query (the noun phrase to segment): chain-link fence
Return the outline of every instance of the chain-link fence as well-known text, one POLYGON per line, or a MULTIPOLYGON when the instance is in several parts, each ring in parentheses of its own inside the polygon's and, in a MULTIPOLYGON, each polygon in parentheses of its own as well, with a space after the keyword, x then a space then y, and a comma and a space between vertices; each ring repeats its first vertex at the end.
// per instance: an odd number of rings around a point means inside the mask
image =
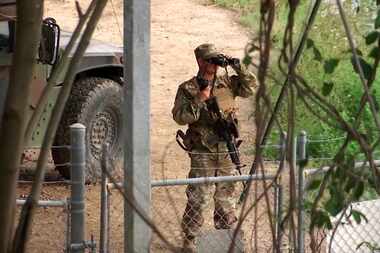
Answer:
MULTIPOLYGON (((359 252, 367 253, 368 252, 375 252, 380 249, 378 242, 380 241, 380 223, 377 217, 377 215, 380 210, 380 200, 376 199, 353 203, 348 206, 345 211, 330 217, 333 227, 331 230, 319 228, 317 232, 317 236, 316 240, 318 244, 318 252, 340 253, 359 252)), ((313 178, 320 177, 328 167, 325 167, 317 170, 316 169, 306 170, 305 184, 306 186, 311 182, 313 178)), ((305 232, 308 231, 311 221, 309 213, 305 213, 302 225, 305 232)), ((304 240, 305 252, 312 252, 309 244, 310 242, 310 237, 309 233, 305 233, 304 240)), ((305 196, 310 198, 310 194, 305 194, 305 196)))
MULTIPOLYGON (((279 236, 282 205, 282 186, 278 184, 273 173, 280 164, 276 161, 264 161, 265 173, 259 172, 252 176, 246 175, 240 175, 230 161, 227 153, 219 154, 212 153, 207 155, 214 159, 228 160, 227 164, 215 167, 209 166, 202 168, 190 168, 176 161, 174 166, 179 171, 190 172, 188 178, 181 179, 175 178, 166 179, 155 180, 151 182, 152 191, 151 212, 152 221, 163 236, 180 251, 188 239, 194 240, 194 246, 198 252, 227 252, 232 240, 238 221, 242 217, 241 227, 236 234, 235 246, 235 252, 273 252, 273 239, 279 236), (247 181, 251 183, 250 191, 246 194, 246 204, 239 203, 239 197, 247 181)), ((125 245, 124 224, 124 201, 123 197, 113 184, 105 182, 108 186, 104 188, 102 205, 107 207, 102 211, 103 223, 101 220, 104 240, 100 242, 101 252, 121 252, 125 245)), ((170 252, 170 247, 154 232, 151 244, 151 252, 170 252)), ((249 155, 252 162, 252 151, 243 151, 241 155, 244 161, 249 161, 249 155)), ((271 144, 267 147, 278 151, 283 146, 271 144)), ((249 166, 242 168, 243 174, 247 174, 250 168, 249 166)))
MULTIPOLYGON (((171 240, 176 246, 181 247, 186 244, 185 237, 195 237, 194 243, 199 252, 227 252, 236 223, 232 223, 240 216, 242 206, 236 204, 237 196, 230 200, 222 200, 231 202, 225 205, 223 210, 220 206, 220 200, 216 197, 218 193, 216 189, 223 181, 215 184, 210 183, 196 185, 192 184, 185 186, 158 187, 153 190, 153 209, 156 210, 153 215, 154 220, 165 236, 171 240), (235 208, 235 213, 225 211, 231 203, 235 208), (205 192, 208 196, 200 196, 195 187, 197 187, 205 192)), ((240 232, 237 234, 236 247, 237 252, 267 252, 272 247, 271 229, 268 214, 268 206, 262 198, 244 218, 240 232), (258 241, 261 243, 255 246, 254 242, 258 241)), ((277 211, 274 207, 274 202, 277 197, 273 187, 268 192, 268 204, 271 209, 272 222, 275 222, 275 215, 277 211)), ((255 194, 249 194, 247 200, 247 205, 246 210, 252 207, 255 202, 255 197, 262 194, 262 187, 257 185, 261 183, 254 183, 255 194)), ((165 245, 154 235, 152 249, 156 252, 165 252, 165 245)), ((236 185, 240 183, 228 182, 236 185)))
MULTIPOLYGON (((35 215, 33 218, 32 231, 30 238, 26 247, 26 252, 82 252, 86 249, 94 251, 95 247, 94 241, 90 240, 85 240, 86 233, 85 228, 86 223, 85 216, 85 166, 85 127, 80 124, 75 124, 70 127, 71 137, 71 146, 55 146, 51 148, 57 151, 70 153, 70 159, 60 164, 55 164, 56 168, 62 166, 70 170, 71 181, 57 180, 56 176, 52 181, 44 181, 35 215)), ((33 183, 32 177, 36 170, 35 166, 36 162, 35 160, 38 156, 39 148, 30 148, 28 153, 26 153, 23 173, 25 173, 23 180, 19 180, 17 190, 18 197, 17 202, 16 219, 19 220, 22 208, 21 207, 28 201, 33 183)), ((50 173, 54 165, 51 160, 47 169, 50 173)), ((92 217, 98 219, 98 214, 92 217)), ((88 224, 91 224, 91 219, 88 219, 88 224)), ((86 218, 91 218, 89 214, 86 218)), ((91 236, 89 232, 87 236, 91 236)))
MULTIPOLYGON (((227 178, 214 177, 178 180, 170 181, 166 180, 152 182, 152 205, 151 212, 154 223, 165 238, 179 249, 183 246, 186 233, 196 236, 195 246, 199 252, 227 252, 236 223, 234 218, 239 219, 243 206, 237 204, 238 196, 241 191, 240 182, 231 182, 240 176, 232 176, 227 178), (233 198, 227 206, 231 204, 235 212, 229 216, 215 206, 221 205, 215 199, 215 185, 228 182, 237 186, 233 198), (206 191, 208 196, 200 197, 198 192, 193 192, 194 186, 206 191), (213 183, 213 179, 219 182, 213 183)), ((246 252, 270 252, 273 246, 272 239, 272 232, 276 233, 278 226, 277 220, 280 214, 278 207, 280 186, 275 184, 267 190, 267 198, 261 198, 257 201, 258 196, 263 195, 264 190, 262 176, 253 181, 252 189, 247 196, 244 220, 235 245, 236 249, 246 252)), ((109 190, 108 211, 109 223, 108 230, 108 252, 120 252, 124 245, 124 226, 123 197, 117 190, 109 190)), ((152 252, 169 252, 168 246, 154 233, 151 245, 152 252)), ((268 184, 272 177, 267 177, 268 184)))
POLYGON ((343 215, 342 219, 336 218, 334 220, 334 225, 338 225, 336 231, 329 232, 327 238, 327 243, 331 253, 339 253, 343 252, 348 253, 352 253, 357 252, 361 253, 380 252, 380 221, 378 217, 380 209, 380 200, 372 200, 370 201, 364 201, 352 204, 347 212, 343 215), (362 213, 366 217, 361 219, 359 224, 351 214, 353 210, 362 213))
MULTIPOLYGON (((32 232, 26 248, 28 252, 66 252, 70 242, 70 200, 66 198, 70 195, 70 186, 68 182, 60 180, 56 182, 57 176, 50 172, 52 168, 48 167, 51 179, 43 184, 40 200, 32 222, 32 232)), ((34 175, 36 160, 40 149, 31 147, 25 154, 22 175, 22 180, 18 181, 18 194, 16 214, 16 221, 19 220, 22 207, 26 203, 26 198, 30 193, 32 181, 28 181, 34 175)), ((67 150, 71 147, 67 146, 60 146, 58 147, 51 147, 57 150, 67 150)), ((69 166, 70 160, 62 164, 57 164, 57 166, 69 166)))
MULTIPOLYGON (((379 250, 380 232, 380 224, 376 216, 380 209, 380 200, 373 200, 374 196, 363 194, 361 198, 362 201, 350 204, 341 212, 334 216, 330 216, 332 229, 322 228, 317 229, 313 232, 316 236, 317 250, 319 252, 339 253, 354 252, 375 252, 379 250)), ((319 168, 309 169, 304 169, 300 175, 302 184, 299 189, 301 204, 298 214, 300 219, 301 224, 298 231, 302 231, 300 239, 304 248, 298 249, 302 252, 312 252, 310 242, 309 226, 311 222, 310 212, 305 211, 305 205, 313 200, 316 196, 316 191, 311 190, 313 182, 320 182, 327 171, 332 169, 328 166, 332 158, 326 154, 319 157, 309 157, 308 159, 311 164, 319 164, 319 168)), ((338 142, 342 142, 345 138, 335 138, 333 139, 309 139, 303 143, 305 150, 307 143, 308 148, 313 145, 320 145, 324 143, 327 145, 334 143, 338 146, 338 142)), ((362 162, 357 162, 354 167, 359 169, 366 165, 362 162)), ((375 160, 375 165, 379 166, 380 162, 375 160)), ((310 211, 310 205, 307 209, 310 211)))
MULTIPOLYGON (((27 252, 66 252, 67 246, 69 242, 69 230, 68 226, 69 222, 69 213, 68 206, 65 201, 58 201, 61 203, 56 202, 61 206, 49 206, 49 203, 53 203, 53 201, 48 201, 40 203, 41 205, 36 212, 35 215, 32 226, 33 227, 31 235, 27 245, 27 252)), ((20 212, 21 208, 17 208, 16 219, 18 219, 20 212)))
MULTIPOLYGON (((307 142, 306 133, 302 133, 295 142, 294 151, 294 167, 296 174, 296 182, 291 182, 290 167, 288 162, 266 160, 263 165, 264 171, 256 171, 248 196, 244 212, 249 210, 242 223, 241 232, 237 232, 236 251, 241 252, 311 252, 309 229, 311 223, 309 209, 305 205, 311 201, 313 197, 306 189, 315 177, 321 176, 325 170, 322 165, 330 160, 326 157, 308 157, 312 161, 318 161, 322 169, 305 169, 303 161, 307 158, 307 142), (292 200, 290 196, 292 190, 296 191, 296 198, 292 200), (281 173, 277 174, 281 166, 283 166, 281 173), (261 178, 265 172, 266 179, 261 178), (292 228, 290 222, 294 223, 292 228)), ((173 245, 179 249, 183 248, 189 239, 194 242, 194 246, 198 252, 227 252, 236 227, 234 221, 241 216, 242 204, 237 204, 239 196, 243 189, 241 181, 246 181, 251 176, 245 175, 239 176, 234 169, 232 175, 218 175, 218 169, 212 168, 200 175, 194 175, 194 167, 181 169, 190 172, 188 179, 171 179, 155 180, 151 181, 152 191, 151 216, 155 225, 163 236, 173 245)), ((362 224, 353 226, 353 221, 358 219, 352 215, 341 220, 337 230, 320 229, 314 230, 319 252, 368 252, 368 248, 375 248, 378 236, 378 222, 372 218, 378 207, 375 203, 371 208, 366 206, 358 210, 362 215, 362 224), (358 245, 362 244, 359 250, 358 245)), ((108 252, 120 252, 124 247, 124 200, 117 190, 111 189, 113 184, 109 184, 108 192, 110 196, 108 204, 108 252)), ((152 252, 169 252, 170 248, 157 234, 153 234, 151 245, 152 252)), ((271 147, 279 150, 283 150, 284 145, 269 144, 263 148, 271 147)), ((338 224, 337 218, 332 216, 333 227, 338 224)), ((243 174, 247 174, 249 168, 243 168, 243 174)), ((319 143, 321 140, 307 140, 311 143, 314 141, 319 143)), ((352 207, 364 206, 363 202, 352 207)), ((339 142, 340 138, 329 141, 339 142)), ((221 171, 230 168, 220 167, 221 171)), ((280 142, 285 143, 284 139, 280 142)))
POLYGON ((124 231, 124 199, 122 195, 116 190, 107 190, 109 195, 107 201, 107 211, 108 223, 102 225, 107 225, 102 229, 106 229, 107 234, 104 240, 106 241, 105 252, 123 252, 124 248, 124 238, 125 240, 124 231))

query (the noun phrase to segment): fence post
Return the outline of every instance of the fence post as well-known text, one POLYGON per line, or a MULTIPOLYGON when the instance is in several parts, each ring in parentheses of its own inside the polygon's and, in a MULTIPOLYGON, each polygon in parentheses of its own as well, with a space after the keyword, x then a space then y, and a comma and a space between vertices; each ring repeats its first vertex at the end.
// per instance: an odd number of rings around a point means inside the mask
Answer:
POLYGON ((71 211, 70 204, 70 197, 67 197, 66 202, 67 200, 66 211, 66 245, 66 251, 64 252, 70 253, 71 240, 70 235, 71 222, 71 218, 70 209, 71 211))
MULTIPOLYGON (((124 93, 123 112, 123 125, 124 135, 129 138, 124 138, 124 189, 127 197, 132 201, 132 205, 137 206, 146 215, 150 217, 151 208, 150 143, 150 29, 150 0, 124 0, 124 80, 128 85, 123 86, 124 93)), ((151 229, 128 203, 124 200, 124 253, 130 253, 134 252, 147 253, 150 251, 150 244, 152 236, 151 229)))
POLYGON ((84 198, 85 192, 85 183, 84 172, 86 163, 85 158, 85 126, 81 124, 77 123, 70 126, 71 138, 71 204, 70 202, 71 210, 71 239, 70 252, 84 253, 85 246, 72 248, 71 245, 77 245, 84 244, 85 238, 85 202, 84 198))
POLYGON ((282 188, 280 184, 276 183, 274 183, 274 187, 275 193, 274 192, 275 197, 274 201, 275 213, 275 232, 277 240, 277 245, 273 245, 276 246, 278 247, 273 247, 273 253, 280 252, 281 252, 281 233, 280 229, 282 214, 282 188))
MULTIPOLYGON (((282 217, 282 194, 281 179, 281 175, 279 175, 279 177, 277 181, 274 185, 275 189, 275 213, 276 219, 275 230, 277 241, 277 248, 273 246, 273 252, 277 252, 281 251, 282 244, 282 240, 281 227, 280 228, 282 217)), ((280 135, 279 148, 279 153, 278 160, 283 163, 286 159, 286 148, 287 136, 287 132, 283 131, 280 135)))
MULTIPOLYGON (((289 169, 293 168, 294 172, 293 170, 294 175, 296 178, 294 178, 295 182, 293 183, 296 183, 297 179, 297 137, 294 133, 293 137, 293 141, 288 144, 291 145, 291 152, 287 158, 289 163, 289 169)), ((297 234, 289 233, 289 251, 295 252, 299 252, 298 248, 298 239, 297 234)), ((293 196, 293 192, 296 195, 297 193, 297 189, 294 190, 294 192, 293 191, 290 187, 289 194, 289 201, 294 197, 294 201, 296 201, 297 197, 293 196)), ((291 184, 293 179, 290 179, 289 183, 291 184)), ((297 206, 296 202, 294 205, 297 206)), ((289 225, 290 227, 290 222, 289 225)))
POLYGON ((305 165, 304 164, 306 160, 306 152, 307 136, 305 131, 301 131, 298 137, 297 154, 299 160, 298 161, 298 223, 297 229, 298 249, 298 253, 303 253, 304 251, 304 210, 303 206, 304 198, 304 175, 303 170, 305 165))
POLYGON ((103 148, 103 154, 101 166, 102 166, 101 190, 101 202, 100 229, 100 248, 99 252, 102 253, 107 253, 108 251, 108 232, 109 224, 108 226, 109 220, 108 221, 109 216, 109 205, 107 185, 108 185, 108 179, 106 174, 105 171, 107 168, 106 163, 107 165, 107 158, 105 154, 106 150, 106 149, 103 148))

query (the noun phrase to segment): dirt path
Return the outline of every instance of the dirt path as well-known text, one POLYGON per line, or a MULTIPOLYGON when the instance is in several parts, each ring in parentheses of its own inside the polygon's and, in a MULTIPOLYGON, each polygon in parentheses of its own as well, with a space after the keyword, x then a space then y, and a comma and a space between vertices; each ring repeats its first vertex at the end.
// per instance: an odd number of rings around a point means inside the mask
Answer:
MULTIPOLYGON (((179 126, 172 120, 171 111, 177 87, 182 82, 196 74, 196 64, 193 54, 193 48, 202 43, 211 42, 227 54, 239 57, 243 56, 243 50, 248 40, 248 32, 237 23, 238 18, 236 13, 214 6, 208 6, 196 0, 179 0, 173 1, 151 0, 151 152, 152 174, 153 179, 166 178, 185 178, 188 172, 188 158, 174 141, 175 133, 179 126)), ((30 252, 55 252, 63 247, 62 238, 64 234, 64 226, 65 214, 60 211, 48 211, 52 209, 44 209, 40 211, 41 220, 61 220, 60 226, 55 225, 52 231, 37 217, 35 234, 52 239, 59 240, 56 244, 50 240, 48 244, 43 240, 37 238, 30 244, 30 252), (52 233, 59 235, 52 238, 52 233), (41 225, 44 229, 40 230, 41 225)), ((96 30, 95 38, 116 44, 122 44, 122 0, 113 0, 108 3, 105 13, 96 30)), ((47 0, 45 7, 46 16, 54 17, 64 30, 73 30, 77 22, 74 4, 74 0, 47 0)), ((94 234, 97 239, 99 228, 99 186, 89 186, 87 190, 87 235, 94 234)), ((252 101, 243 99, 240 103, 240 118, 242 135, 245 140, 244 149, 252 142, 254 133, 253 128, 253 121, 248 118, 252 111, 252 101)), ((121 202, 114 202, 119 206, 113 207, 111 214, 113 224, 118 223, 117 227, 112 229, 113 239, 122 240, 122 207, 121 202)), ((174 190, 172 196, 174 201, 180 201, 177 212, 170 214, 164 210, 158 216, 177 217, 182 214, 184 202, 184 188, 174 190)), ((54 187, 44 187, 44 196, 53 197, 53 196, 62 197, 68 195, 68 188, 56 186, 54 187)), ((159 210, 168 206, 166 194, 157 191, 153 193, 154 209, 159 210)), ((122 245, 118 243, 111 243, 114 252, 122 252, 122 245)), ((80 4, 85 8, 90 0, 81 0, 80 4)), ((20 194, 26 192, 26 187, 19 187, 20 194)), ((167 252, 163 249, 152 252, 167 252)), ((176 223, 175 219, 170 222, 176 223)))
MULTIPOLYGON (((201 43, 210 42, 215 44, 221 50, 227 54, 240 57, 244 55, 244 48, 249 39, 247 30, 238 25, 238 17, 236 13, 220 8, 214 5, 207 5, 199 0, 181 0, 171 1, 151 0, 151 113, 152 177, 157 178, 162 178, 162 171, 161 167, 165 148, 169 143, 173 142, 175 133, 178 127, 172 119, 171 111, 177 87, 182 82, 192 77, 197 71, 193 53, 194 48, 201 43)), ((95 38, 121 45, 122 41, 123 18, 122 13, 123 8, 121 0, 113 0, 108 3, 102 19, 96 29, 95 38)), ((55 17, 64 30, 73 30, 77 21, 73 0, 60 1, 56 0, 49 0, 45 7, 46 16, 55 17)), ((248 118, 252 111, 252 102, 247 99, 240 102, 240 117, 242 133, 246 143, 252 142, 253 136, 253 122, 248 123, 248 118)), ((167 177, 184 177, 187 172, 172 168, 164 172, 167 177)), ((172 151, 177 154, 168 159, 183 160, 180 152, 172 151)), ((86 7, 90 0, 81 0, 81 6, 86 7)), ((171 144, 168 149, 175 149, 171 144)))
MULTIPOLYGON (((171 111, 177 87, 182 82, 190 78, 196 74, 197 68, 193 53, 194 48, 200 44, 206 42, 213 43, 223 51, 230 55, 239 56, 243 56, 243 50, 248 40, 247 31, 243 29, 240 25, 236 23, 237 17, 235 13, 213 6, 206 6, 202 5, 198 2, 186 0, 170 1, 157 1, 152 1, 152 43, 151 47, 152 59, 152 87, 151 94, 152 132, 151 130, 153 176, 156 177, 157 162, 162 162, 162 150, 167 144, 169 140, 173 140, 176 131, 179 127, 172 119, 171 111)), ((248 130, 247 121, 250 107, 249 102, 245 101, 240 107, 245 109, 241 112, 241 116, 244 134, 248 130)), ((164 173, 175 176, 185 176, 184 171, 173 171, 175 168, 170 168, 164 173)))
MULTIPOLYGON (((192 77, 197 71, 193 53, 194 48, 201 43, 210 42, 215 44, 220 49, 227 54, 240 57, 244 54, 243 50, 248 40, 248 31, 237 24, 238 18, 236 13, 214 6, 208 6, 198 0, 179 0, 173 1, 151 0, 151 118, 152 174, 155 179, 161 177, 161 173, 157 173, 162 161, 163 151, 169 142, 174 140, 175 131, 178 127, 172 119, 171 111, 177 87, 182 82, 192 77)), ((108 3, 103 17, 95 33, 95 38, 122 45, 122 0, 113 0, 108 3)), ((55 17, 64 29, 73 30, 77 21, 73 0, 60 1, 56 0, 49 0, 45 8, 47 15, 55 17)), ((248 117, 251 113, 252 103, 248 101, 241 101, 240 118, 243 136, 248 136, 253 124, 247 124, 248 117)), ((184 176, 184 173, 177 171, 165 171, 166 175, 184 176)), ((81 0, 81 4, 84 8, 89 0, 81 0)))

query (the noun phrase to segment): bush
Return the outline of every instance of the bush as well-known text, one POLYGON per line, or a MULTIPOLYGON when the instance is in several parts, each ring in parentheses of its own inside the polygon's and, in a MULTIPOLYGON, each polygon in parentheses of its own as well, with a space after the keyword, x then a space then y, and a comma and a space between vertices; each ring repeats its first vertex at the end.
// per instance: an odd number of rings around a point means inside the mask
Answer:
MULTIPOLYGON (((345 33, 336 5, 323 2, 319 10, 319 14, 309 35, 309 40, 297 67, 297 71, 307 82, 310 86, 336 107, 345 120, 351 123, 355 121, 363 90, 359 77, 353 67, 350 48, 345 33)), ((376 36, 373 31, 377 21, 375 1, 361 1, 360 9, 352 9, 351 4, 344 4, 346 12, 362 61, 366 77, 371 71, 370 66, 373 62, 373 55, 380 52, 375 46, 376 36)), ((339 143, 339 138, 344 136, 344 132, 323 122, 308 111, 298 96, 296 109, 297 113, 296 122, 296 131, 305 130, 312 139, 337 139, 332 142, 321 142, 310 144, 308 149, 310 157, 329 157, 335 153, 339 143)), ((259 28, 259 12, 260 0, 214 0, 214 2, 223 6, 241 10, 241 23, 249 27, 253 33, 257 33, 259 28)), ((276 18, 273 30, 272 40, 274 44, 272 56, 279 55, 278 51, 282 46, 282 38, 287 19, 288 7, 286 1, 279 1, 276 5, 276 18)), ((360 130, 369 140, 377 136, 377 130, 368 106, 362 115, 360 130)), ((296 16, 294 29, 295 33, 294 40, 298 39, 297 35, 301 34, 306 19, 310 10, 310 1, 301 1, 296 16)), ((285 76, 278 70, 277 59, 272 59, 273 64, 270 66, 270 70, 281 83, 276 83, 272 81, 268 84, 272 90, 271 96, 274 104, 285 76)), ((377 107, 380 101, 379 86, 373 85, 372 94, 377 107)), ((280 116, 282 126, 286 129, 287 123, 286 108, 285 106, 280 116)), ((352 154, 361 153, 357 144, 351 143, 348 150, 352 154)), ((270 139, 278 139, 278 132, 273 132, 270 139)), ((377 76, 374 83, 380 84, 380 77, 377 76)))

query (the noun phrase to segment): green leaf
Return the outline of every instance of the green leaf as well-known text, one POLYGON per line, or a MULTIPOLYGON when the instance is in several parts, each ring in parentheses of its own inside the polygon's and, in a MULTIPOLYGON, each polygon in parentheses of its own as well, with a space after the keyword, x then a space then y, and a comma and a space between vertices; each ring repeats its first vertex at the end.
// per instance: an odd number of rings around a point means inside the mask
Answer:
POLYGON ((306 198, 303 205, 304 209, 304 210, 309 211, 311 210, 313 206, 313 202, 307 199, 306 198))
POLYGON ((380 105, 375 94, 372 94, 371 96, 373 100, 375 109, 378 111, 380 109, 380 105))
POLYGON ((375 20, 375 24, 374 22, 375 28, 376 29, 378 29, 380 26, 380 10, 378 10, 376 19, 375 20))
POLYGON ((366 217, 362 212, 355 210, 351 210, 351 213, 353 218, 357 224, 360 224, 361 222, 362 217, 366 222, 367 223, 368 223, 368 219, 366 217))
POLYGON ((322 180, 320 179, 315 179, 308 185, 307 190, 310 191, 315 190, 319 188, 322 180))
MULTIPOLYGON (((363 53, 359 48, 355 48, 356 53, 360 56, 363 56, 363 53)), ((347 54, 352 54, 352 50, 350 47, 349 49, 342 51, 347 54)))
POLYGON ((322 54, 320 52, 316 47, 313 47, 314 59, 320 62, 323 60, 322 54))
POLYGON ((371 32, 366 36, 365 37, 366 44, 369 45, 375 42, 376 42, 379 37, 379 32, 377 31, 373 31, 371 32))
POLYGON ((314 217, 312 219, 313 225, 317 226, 319 228, 325 227, 330 230, 333 228, 332 223, 331 223, 329 215, 325 212, 321 210, 317 210, 315 213, 314 217))
POLYGON ((325 226, 328 230, 332 230, 333 228, 333 226, 329 217, 328 216, 325 223, 325 226))
POLYGON ((325 202, 324 206, 327 212, 334 216, 335 216, 340 212, 341 212, 344 207, 345 199, 345 195, 343 191, 342 186, 339 182, 340 182, 339 178, 336 178, 336 180, 332 180, 330 185, 328 186, 330 195, 329 199, 325 202))
POLYGON ((323 81, 322 94, 322 95, 327 96, 331 93, 332 89, 333 89, 334 83, 330 81, 331 82, 326 81, 324 83, 323 81))
POLYGON ((359 56, 363 56, 363 52, 358 48, 355 49, 357 53, 359 56))
POLYGON ((323 60, 323 59, 322 55, 318 49, 315 45, 314 41, 312 39, 308 38, 306 41, 306 45, 307 49, 308 49, 312 48, 314 56, 314 59, 320 62, 323 60))
POLYGON ((346 192, 350 192, 352 188, 353 189, 355 187, 356 183, 356 179, 353 177, 349 177, 349 178, 345 186, 345 190, 346 192))
POLYGON ((306 41, 306 45, 307 49, 312 48, 310 47, 314 47, 314 41, 312 39, 308 38, 306 41))
MULTIPOLYGON (((367 80, 371 77, 372 73, 372 66, 363 59, 364 58, 359 57, 359 63, 363 71, 364 76, 367 80)), ((353 66, 354 71, 357 73, 359 73, 359 72, 356 66, 353 55, 351 58, 351 62, 353 66)))
POLYGON ((325 73, 330 74, 332 74, 337 66, 339 62, 339 60, 335 58, 331 58, 333 59, 329 59, 325 61, 324 65, 324 69, 325 73))
POLYGON ((356 223, 359 224, 361 223, 361 217, 359 213, 358 215, 358 212, 353 210, 352 212, 352 216, 356 223))
POLYGON ((363 194, 364 190, 364 183, 362 181, 358 182, 358 183, 354 189, 353 196, 354 200, 359 200, 360 198, 363 194))
POLYGON ((247 66, 251 64, 252 60, 252 57, 248 55, 246 55, 243 60, 243 64, 247 66))
POLYGON ((369 54, 369 57, 374 58, 379 58, 380 56, 380 48, 378 47, 374 47, 369 54))
POLYGON ((343 200, 339 197, 337 196, 331 196, 329 200, 324 205, 327 212, 331 214, 332 216, 336 216, 338 214, 343 210, 344 206, 343 200))
POLYGON ((370 177, 366 180, 368 180, 368 183, 370 187, 376 189, 375 180, 373 177, 370 177))

